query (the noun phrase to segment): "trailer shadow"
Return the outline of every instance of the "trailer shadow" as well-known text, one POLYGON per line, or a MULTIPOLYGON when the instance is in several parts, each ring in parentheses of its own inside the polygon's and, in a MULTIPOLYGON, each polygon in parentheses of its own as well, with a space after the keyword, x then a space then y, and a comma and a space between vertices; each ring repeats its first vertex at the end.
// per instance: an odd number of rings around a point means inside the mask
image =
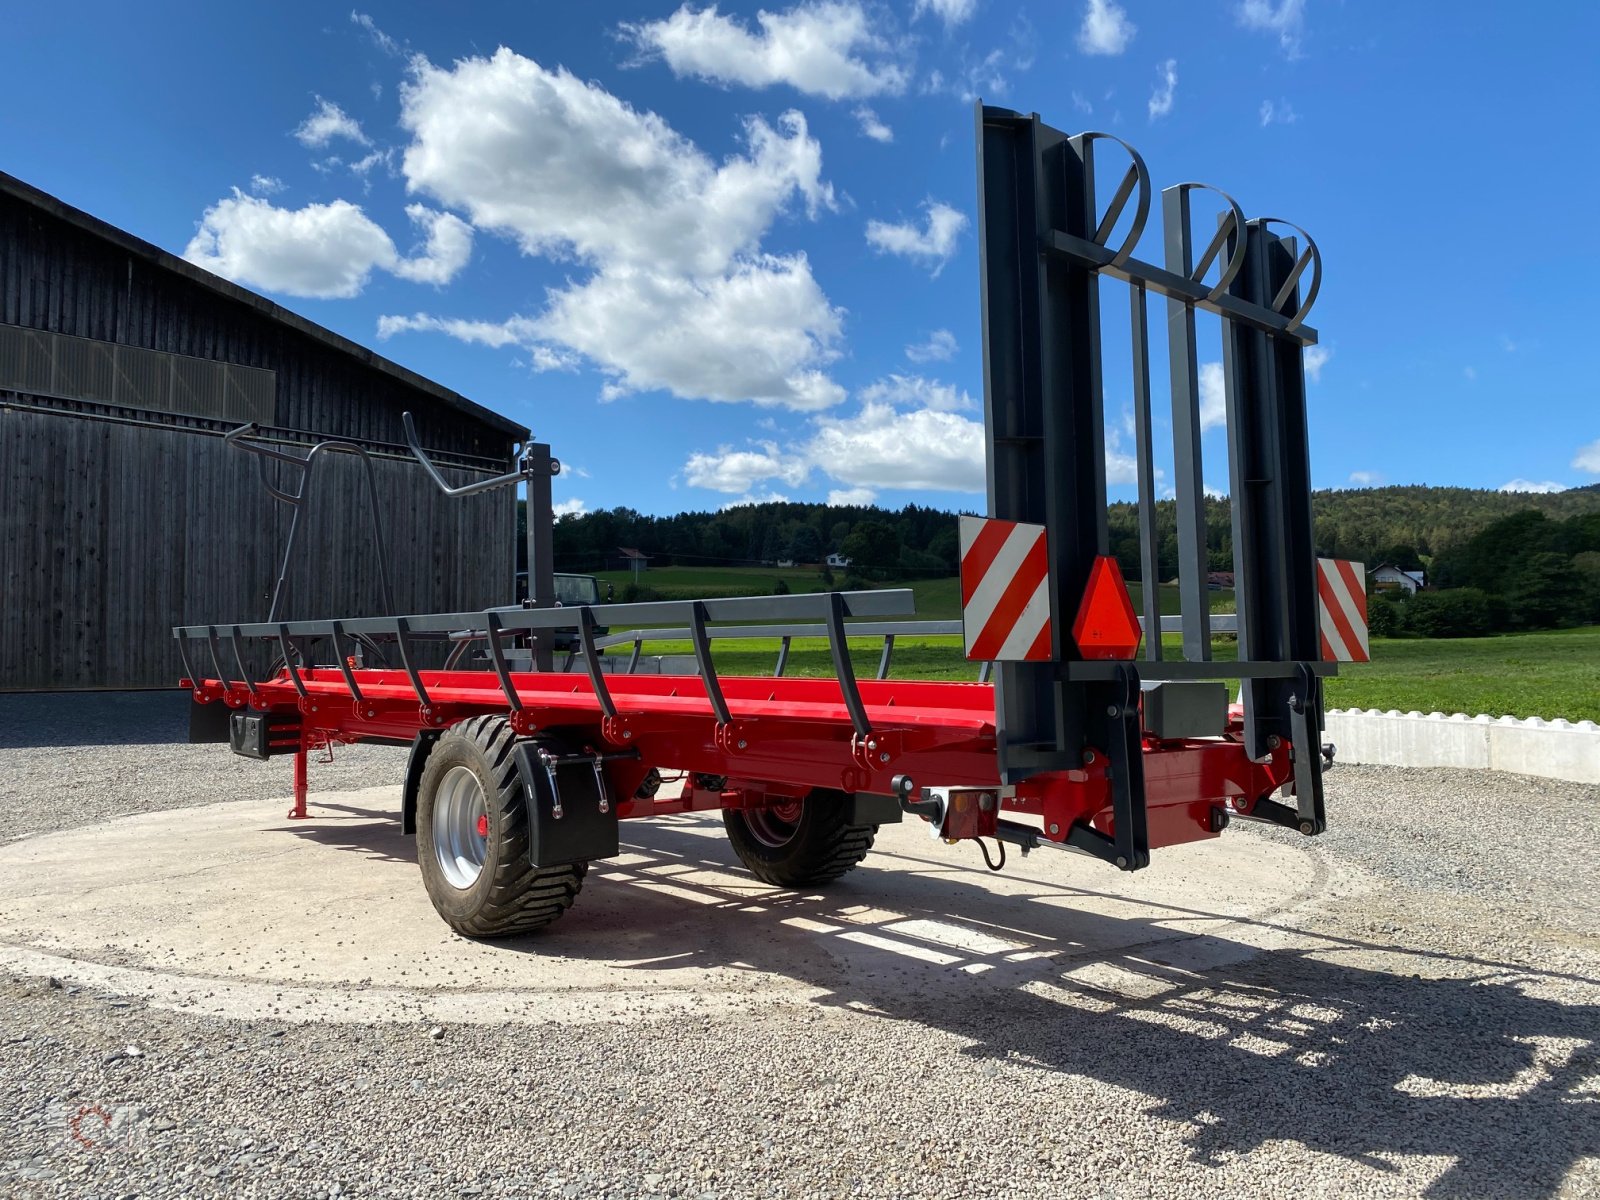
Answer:
POLYGON ((692 966, 763 970, 825 991, 821 1001, 953 1034, 967 1042, 966 1055, 1026 1062, 1042 1070, 1089 1077, 1149 1096, 1148 1114, 1180 1124, 1194 1160, 1213 1164, 1281 1139, 1393 1172, 1388 1154, 1440 1156, 1454 1161, 1428 1195, 1555 1194, 1576 1162, 1600 1150, 1600 1092, 1596 1053, 1600 1006, 1551 999, 1547 976, 1518 967, 1382 944, 1305 937, 1293 948, 1260 948, 1239 937, 1241 927, 1271 935, 1272 920, 1221 923, 1219 914, 1167 906, 1125 917, 1104 913, 1105 894, 1041 882, 1026 893, 1001 895, 985 886, 984 871, 903 856, 887 869, 864 868, 819 897, 730 881, 709 886, 684 880, 707 869, 739 871, 725 841, 659 821, 628 832, 630 866, 596 865, 584 902, 612 890, 615 904, 581 903, 550 933, 515 943, 530 952, 605 960, 633 971, 692 966), (1097 913, 1071 907, 1074 896, 1103 908, 1097 913))
MULTIPOLYGON (((743 872, 720 830, 701 817, 629 824, 621 860, 594 864, 580 903, 550 930, 496 947, 592 963, 623 974, 701 969, 766 973, 816 991, 817 1002, 944 1032, 964 1041, 966 1056, 1022 1062, 1042 1071, 1088 1077, 1148 1096, 1147 1114, 1179 1125, 1194 1161, 1214 1165, 1281 1139, 1395 1172, 1388 1155, 1436 1156, 1453 1161, 1427 1195, 1555 1195, 1575 1163, 1600 1151, 1600 1005, 1555 999, 1559 984, 1600 989, 1600 980, 1383 942, 1304 934, 1272 919, 1141 900, 1049 879, 1014 860, 1005 892, 982 870, 903 850, 870 856, 863 867, 820 894, 771 889, 743 872)), ((392 812, 322 803, 320 809, 373 819, 344 826, 294 825, 295 835, 372 858, 412 864, 416 853, 392 812)))
POLYGON ((317 798, 311 811, 311 820, 290 823, 285 830, 297 837, 329 848, 359 854, 366 859, 415 865, 416 861, 416 845, 413 837, 402 834, 397 813, 390 809, 376 809, 332 802, 324 795, 317 798), (329 815, 356 819, 332 824, 318 820, 329 815))

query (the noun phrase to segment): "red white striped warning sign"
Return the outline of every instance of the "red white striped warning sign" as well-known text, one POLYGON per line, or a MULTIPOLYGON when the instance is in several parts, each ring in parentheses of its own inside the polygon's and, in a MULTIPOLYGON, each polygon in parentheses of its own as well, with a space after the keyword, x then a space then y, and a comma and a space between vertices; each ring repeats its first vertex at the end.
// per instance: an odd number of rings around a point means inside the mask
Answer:
POLYGON ((966 658, 977 661, 1050 661, 1053 645, 1049 595, 1048 550, 1045 526, 965 516, 960 518, 960 567, 963 621, 966 658))
POLYGON ((1364 564, 1345 560, 1318 558, 1317 565, 1322 658, 1326 661, 1365 662, 1370 660, 1364 564))

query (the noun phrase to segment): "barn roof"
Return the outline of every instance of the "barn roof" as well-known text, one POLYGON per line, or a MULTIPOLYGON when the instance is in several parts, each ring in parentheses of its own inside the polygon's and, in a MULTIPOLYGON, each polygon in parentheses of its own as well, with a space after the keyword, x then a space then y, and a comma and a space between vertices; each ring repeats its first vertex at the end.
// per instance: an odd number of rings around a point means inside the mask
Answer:
POLYGON ((133 256, 245 306, 268 319, 292 329, 458 411, 474 420, 520 441, 531 437, 529 429, 300 315, 66 203, 6 173, 0 171, 0 192, 77 228, 133 256))

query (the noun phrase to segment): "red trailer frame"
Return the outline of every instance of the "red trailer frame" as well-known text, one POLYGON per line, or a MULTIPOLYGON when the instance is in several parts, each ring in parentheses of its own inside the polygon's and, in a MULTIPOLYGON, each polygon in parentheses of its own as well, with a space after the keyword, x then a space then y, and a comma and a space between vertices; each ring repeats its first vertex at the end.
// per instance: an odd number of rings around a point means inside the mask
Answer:
MULTIPOLYGON (((1151 849, 1216 837, 1236 815, 1319 835, 1324 827, 1321 679, 1336 667, 1321 661, 1302 354, 1318 335, 1304 322, 1320 288, 1321 258, 1308 236, 1274 218, 1247 219, 1231 196, 1197 258, 1190 207, 1204 186, 1187 182, 1163 191, 1164 267, 1134 257, 1153 203, 1149 171, 1134 149, 1106 134, 1065 135, 1030 116, 979 105, 977 123, 989 525, 971 525, 975 578, 964 578, 963 607, 991 601, 968 654, 996 659, 993 683, 856 681, 848 650, 849 618, 908 615, 910 593, 882 591, 553 609, 549 478, 561 468, 543 443, 527 445, 519 472, 451 488, 403 422, 412 453, 447 496, 526 483, 532 603, 520 609, 331 621, 278 621, 290 550, 266 624, 176 628, 186 683, 198 704, 197 733, 255 757, 294 756, 294 818, 306 817, 308 753, 345 742, 410 744, 401 822, 433 843, 418 855, 434 905, 458 931, 484 937, 546 925, 572 903, 588 861, 617 854, 619 820, 720 809, 739 857, 768 882, 805 885, 836 878, 866 854, 878 826, 914 814, 947 840, 992 839, 1022 848, 1065 845, 1130 871, 1147 866, 1151 849), (1145 657, 1108 528, 1099 287, 1104 277, 1129 283, 1145 657), (1239 661, 1213 661, 1194 327, 1199 310, 1222 318, 1239 661), (1147 305, 1152 290, 1167 302, 1183 662, 1162 652, 1147 305), (820 621, 836 679, 719 677, 710 646, 730 621, 820 621), (637 674, 638 644, 623 670, 607 671, 595 631, 610 626, 683 626, 694 649, 694 673, 637 674), (1125 149, 1127 171, 1103 213, 1095 189, 1095 149, 1125 149), (1011 569, 996 547, 1022 535, 1028 566, 1011 569), (660 771, 684 772, 681 795, 662 796, 660 771), (214 674, 194 670, 187 647, 205 645, 214 674), (576 643, 566 671, 555 669, 553 646, 576 643)), ((303 509, 319 451, 359 446, 322 444, 303 457, 246 439, 247 427, 229 439, 258 456, 272 497, 303 509), (299 491, 282 491, 267 480, 266 459, 302 466, 299 491)), ((787 646, 797 626, 766 627, 787 646)))

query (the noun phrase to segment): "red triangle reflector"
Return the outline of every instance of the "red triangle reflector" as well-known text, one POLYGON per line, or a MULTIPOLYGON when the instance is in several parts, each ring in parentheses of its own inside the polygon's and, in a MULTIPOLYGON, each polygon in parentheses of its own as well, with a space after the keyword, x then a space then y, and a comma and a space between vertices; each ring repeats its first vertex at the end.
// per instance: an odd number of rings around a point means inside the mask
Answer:
POLYGON ((1136 612, 1116 559, 1111 556, 1097 556, 1093 564, 1088 583, 1071 632, 1083 659, 1132 659, 1136 654, 1142 635, 1136 612))

